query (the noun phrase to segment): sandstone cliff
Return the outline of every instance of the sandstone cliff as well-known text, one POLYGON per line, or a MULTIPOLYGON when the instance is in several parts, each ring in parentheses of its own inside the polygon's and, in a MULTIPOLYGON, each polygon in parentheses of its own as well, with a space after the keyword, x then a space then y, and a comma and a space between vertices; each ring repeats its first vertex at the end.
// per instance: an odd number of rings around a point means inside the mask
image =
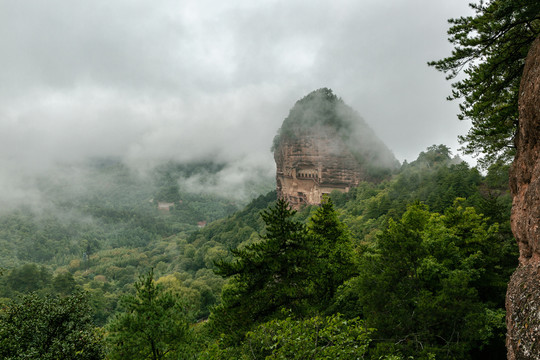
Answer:
POLYGON ((506 302, 507 312, 507 339, 508 359, 540 359, 540 36, 533 44, 527 58, 520 88, 519 111, 519 128, 516 137, 516 155, 510 175, 510 185, 513 197, 513 204, 511 220, 512 230, 518 243, 520 254, 518 267, 512 276, 508 286, 506 302))
POLYGON ((319 204, 323 195, 335 190, 346 192, 361 181, 377 181, 399 164, 393 155, 354 110, 348 106, 328 89, 319 89, 299 100, 291 110, 274 141, 273 147, 277 170, 276 177, 278 197, 286 199, 296 209, 305 204, 319 204))

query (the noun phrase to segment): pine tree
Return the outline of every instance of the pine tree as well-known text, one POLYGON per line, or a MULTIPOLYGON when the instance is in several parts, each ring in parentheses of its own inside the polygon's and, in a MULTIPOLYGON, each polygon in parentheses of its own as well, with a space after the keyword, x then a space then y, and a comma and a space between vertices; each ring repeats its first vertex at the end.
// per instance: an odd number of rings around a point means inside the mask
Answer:
POLYGON ((231 262, 220 261, 216 263, 217 273, 231 279, 228 285, 223 289, 221 305, 214 309, 211 319, 211 323, 216 331, 225 335, 231 342, 239 342, 247 331, 256 325, 280 315, 280 310, 286 309, 291 310, 295 313, 301 313, 307 296, 307 264, 309 260, 305 226, 292 218, 295 213, 285 200, 278 200, 274 207, 263 211, 261 215, 266 225, 266 233, 261 237, 261 241, 249 245, 242 249, 231 250, 236 259, 231 262))
POLYGON ((518 99, 520 82, 527 53, 532 43, 540 33, 540 2, 536 0, 490 0, 469 5, 477 12, 474 16, 463 17, 448 20, 452 26, 448 31, 449 41, 455 46, 452 55, 439 61, 433 61, 428 64, 438 70, 448 74, 447 79, 455 79, 461 72, 465 75, 452 84, 453 90, 449 100, 463 99, 458 117, 461 120, 471 120, 472 126, 468 134, 459 139, 465 144, 464 149, 467 154, 483 154, 482 164, 487 166, 498 159, 509 160, 513 153, 513 140, 518 122, 518 99))
POLYGON ((146 359, 159 360, 180 352, 183 346, 188 342, 189 332, 185 309, 182 305, 180 299, 172 293, 163 291, 161 287, 154 282, 152 270, 142 277, 135 283, 136 295, 125 296, 122 300, 124 311, 116 316, 108 326, 109 333, 108 341, 111 346, 111 350, 109 354, 109 359, 146 359))
POLYGON ((339 220, 338 215, 330 198, 325 197, 315 214, 311 217, 308 225, 312 250, 314 257, 314 263, 310 272, 314 287, 314 301, 317 308, 324 311, 331 301, 338 287, 351 277, 356 271, 356 265, 354 259, 354 255, 351 236, 346 225, 339 220))

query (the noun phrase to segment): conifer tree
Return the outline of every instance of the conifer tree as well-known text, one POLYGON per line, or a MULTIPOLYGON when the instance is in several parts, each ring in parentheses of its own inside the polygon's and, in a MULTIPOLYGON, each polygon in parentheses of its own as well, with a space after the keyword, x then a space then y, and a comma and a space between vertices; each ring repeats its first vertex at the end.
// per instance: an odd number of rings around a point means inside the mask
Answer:
POLYGON ((465 144, 464 149, 467 154, 484 154, 481 163, 487 166, 498 159, 509 160, 513 153, 513 140, 518 122, 518 99, 520 82, 527 53, 532 43, 540 33, 540 2, 536 0, 490 0, 470 4, 476 15, 448 20, 452 27, 448 30, 449 40, 454 46, 451 56, 441 60, 429 62, 429 66, 433 66, 438 70, 448 74, 447 79, 460 79, 452 84, 453 90, 449 100, 461 99, 459 120, 471 120, 472 124, 468 134, 459 139, 465 144), (458 78, 461 72, 464 76, 458 78))
POLYGON ((110 346, 109 359, 147 359, 158 360, 168 358, 173 355, 178 357, 184 346, 188 342, 189 332, 186 312, 179 298, 170 292, 166 292, 154 282, 152 270, 147 274, 140 277, 139 281, 135 283, 136 295, 125 296, 122 300, 124 311, 116 316, 108 326, 109 334, 108 339, 110 346))
POLYGON ((317 308, 324 311, 332 299, 338 287, 351 277, 356 271, 352 241, 350 234, 346 225, 339 220, 338 215, 334 208, 333 202, 329 197, 325 197, 320 206, 310 219, 308 227, 309 231, 314 263, 310 273, 314 288, 314 300, 317 308))
POLYGON ((214 329, 220 333, 225 334, 231 341, 236 342, 241 340, 246 331, 260 323, 279 316, 280 310, 287 309, 291 310, 295 313, 302 313, 307 295, 307 265, 309 258, 305 225, 292 218, 296 211, 292 210, 286 201, 279 199, 274 207, 263 211, 261 215, 266 225, 266 231, 259 242, 251 244, 242 249, 231 250, 235 258, 232 262, 221 261, 216 263, 217 273, 231 279, 228 285, 223 289, 221 305, 214 309, 211 319, 214 329))

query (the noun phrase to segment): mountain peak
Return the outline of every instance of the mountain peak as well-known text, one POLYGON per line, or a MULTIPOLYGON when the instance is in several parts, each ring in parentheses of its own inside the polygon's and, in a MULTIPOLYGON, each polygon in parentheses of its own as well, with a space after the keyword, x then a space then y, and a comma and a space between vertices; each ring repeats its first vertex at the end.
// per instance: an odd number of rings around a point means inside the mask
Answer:
POLYGON ((347 105, 328 88, 321 88, 310 93, 296 102, 274 139, 273 149, 277 167, 276 175, 278 196, 285 198, 296 208, 304 204, 319 204, 323 195, 335 190, 346 192, 361 181, 378 181, 397 167, 398 163, 391 152, 369 127, 356 111, 347 105))

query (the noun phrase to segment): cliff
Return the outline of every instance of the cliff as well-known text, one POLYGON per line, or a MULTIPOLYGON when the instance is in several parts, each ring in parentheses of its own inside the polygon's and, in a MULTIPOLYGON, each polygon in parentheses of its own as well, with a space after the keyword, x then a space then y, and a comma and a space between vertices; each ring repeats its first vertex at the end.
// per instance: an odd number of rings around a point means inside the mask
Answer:
POLYGON ((516 138, 516 154, 510 175, 510 185, 513 198, 513 205, 511 219, 512 230, 518 243, 520 254, 518 267, 509 281, 506 301, 507 313, 507 339, 508 359, 512 360, 525 359, 540 359, 540 36, 534 42, 528 54, 520 87, 519 112, 519 126, 516 138))
POLYGON ((273 150, 276 163, 276 180, 278 197, 286 199, 296 209, 306 204, 320 204, 323 195, 336 190, 344 192, 364 181, 378 181, 398 166, 398 162, 390 151, 377 137, 358 114, 328 89, 320 89, 311 93, 296 103, 285 120, 274 140, 273 150))

